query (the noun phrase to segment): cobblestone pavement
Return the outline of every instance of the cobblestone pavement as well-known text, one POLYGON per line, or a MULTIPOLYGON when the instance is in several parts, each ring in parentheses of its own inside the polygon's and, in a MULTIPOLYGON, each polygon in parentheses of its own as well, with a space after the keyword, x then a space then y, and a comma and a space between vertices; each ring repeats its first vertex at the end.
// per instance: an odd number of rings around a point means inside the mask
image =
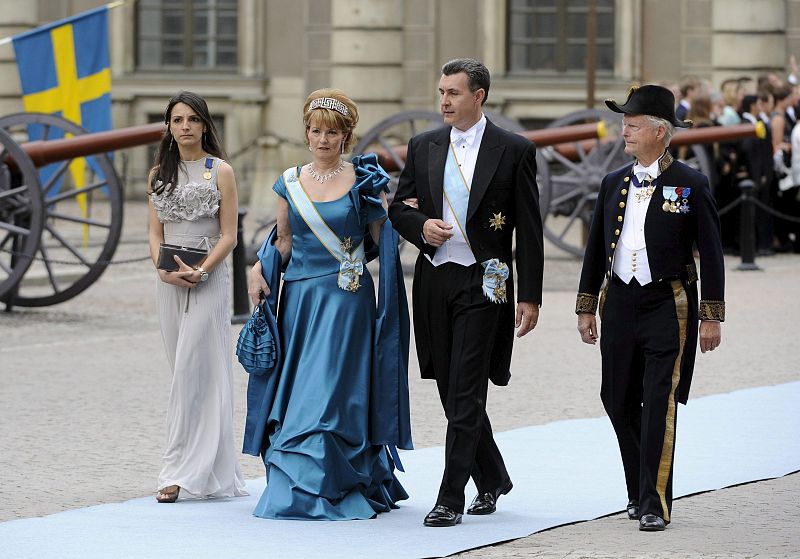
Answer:
MULTIPOLYGON (((40 515, 107 502, 117 502, 154 493, 163 442, 163 426, 169 382, 154 305, 155 276, 149 261, 110 267, 100 280, 81 295, 58 306, 0 313, 0 521, 40 515)), ((800 507, 800 473, 689 497, 675 501, 673 522, 664 533, 642 534, 622 514, 553 529, 518 540, 462 553, 463 557, 575 558, 648 557, 800 557, 800 507)), ((516 344, 510 388, 489 390, 489 413, 496 431, 566 419, 604 416, 599 394, 599 349, 581 344, 575 326, 574 297, 580 263, 549 246, 544 301, 538 329, 516 344)), ((800 256, 789 255, 758 259, 762 272, 735 272, 737 259, 727 259, 727 315, 721 348, 710 354, 698 354, 692 398, 744 388, 800 380, 800 345, 791 337, 800 306, 795 290, 800 276, 800 256)), ((414 440, 418 448, 443 444, 444 420, 433 383, 419 379, 416 358, 411 357, 410 383, 414 440)), ((146 220, 143 204, 127 203, 124 237, 115 259, 146 255, 146 220)), ((246 376, 236 364, 236 429, 242 431, 246 376)), ((263 476, 263 466, 257 458, 242 455, 241 464, 247 479, 263 476)))

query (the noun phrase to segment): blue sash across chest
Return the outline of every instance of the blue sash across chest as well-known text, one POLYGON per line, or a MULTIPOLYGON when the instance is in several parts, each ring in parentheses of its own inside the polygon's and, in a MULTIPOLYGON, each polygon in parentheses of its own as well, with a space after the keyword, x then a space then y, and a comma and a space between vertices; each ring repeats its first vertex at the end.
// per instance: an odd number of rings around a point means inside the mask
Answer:
POLYGON ((360 278, 364 270, 365 251, 363 241, 357 247, 353 247, 351 238, 340 239, 338 235, 331 229, 319 213, 300 183, 296 167, 292 167, 283 172, 283 177, 287 192, 294 206, 311 231, 325 248, 340 264, 337 282, 340 289, 355 292, 361 287, 360 278))
MULTIPOLYGON (((469 201, 471 189, 459 167, 454 148, 451 142, 445 165, 443 188, 445 200, 451 209, 455 220, 467 245, 471 248, 466 226, 469 201)), ((486 298, 495 303, 505 303, 507 298, 506 283, 509 276, 508 266, 497 258, 493 258, 480 263, 484 269, 482 290, 486 298)))
POLYGON ((451 209, 458 226, 468 246, 469 242, 466 232, 467 213, 470 193, 470 188, 459 167, 452 143, 451 142, 445 165, 443 187, 445 199, 451 209))

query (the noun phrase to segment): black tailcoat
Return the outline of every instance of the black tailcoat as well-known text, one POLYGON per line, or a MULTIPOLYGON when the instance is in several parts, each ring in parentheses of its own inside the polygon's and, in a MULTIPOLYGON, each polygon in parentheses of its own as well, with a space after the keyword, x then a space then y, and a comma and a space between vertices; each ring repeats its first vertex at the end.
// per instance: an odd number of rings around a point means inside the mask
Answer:
MULTIPOLYGON (((495 384, 506 385, 508 380, 514 333, 514 289, 512 261, 512 232, 516 230, 517 301, 541 304, 544 259, 542 224, 536 175, 535 145, 527 139, 499 128, 487 119, 475 166, 468 206, 466 233, 478 264, 495 257, 509 265, 510 276, 507 284, 508 296, 503 310, 502 325, 494 335, 494 340, 487 340, 487 347, 492 347, 492 370, 489 377, 495 384), (505 218, 505 224, 498 230, 489 223, 498 214, 505 218)), ((429 218, 442 219, 444 167, 450 145, 450 127, 444 127, 413 137, 408 145, 406 163, 400 178, 397 192, 388 211, 393 225, 404 238, 420 249, 420 258, 434 255, 437 248, 422 242, 423 225, 429 218), (402 200, 417 198, 419 209, 405 205, 402 200)), ((414 317, 416 348, 423 378, 434 378, 428 337, 424 334, 429 328, 415 308, 414 317)), ((420 290, 419 261, 414 278, 414 291, 420 290)))
MULTIPOLYGON (((719 219, 707 177, 679 161, 674 161, 661 172, 655 183, 656 187, 649 204, 645 222, 645 238, 652 281, 657 282, 681 278, 686 285, 690 309, 678 396, 680 402, 687 403, 696 352, 698 319, 724 320, 724 263, 721 245, 719 219), (688 199, 689 211, 685 213, 672 213, 661 209, 665 199, 663 193, 663 186, 686 187, 692 188, 688 199), (692 252, 695 245, 700 255, 700 282, 701 300, 698 305, 696 281, 698 277, 692 252)), ((632 163, 607 175, 602 182, 591 225, 580 279, 577 312, 596 312, 597 298, 604 281, 611 277, 614 252, 623 226, 625 211, 619 204, 627 200, 627 190, 631 188, 632 163)))

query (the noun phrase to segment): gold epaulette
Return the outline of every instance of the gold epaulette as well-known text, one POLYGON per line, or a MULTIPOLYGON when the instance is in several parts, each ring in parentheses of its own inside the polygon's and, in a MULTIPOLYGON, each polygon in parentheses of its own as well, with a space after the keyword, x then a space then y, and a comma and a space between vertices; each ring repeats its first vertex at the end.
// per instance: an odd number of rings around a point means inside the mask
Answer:
POLYGON ((725 319, 725 301, 704 301, 700 300, 699 316, 700 320, 713 320, 723 322, 725 319))
POLYGON ((595 314, 598 306, 598 296, 584 293, 579 293, 577 296, 575 314, 586 313, 595 314))

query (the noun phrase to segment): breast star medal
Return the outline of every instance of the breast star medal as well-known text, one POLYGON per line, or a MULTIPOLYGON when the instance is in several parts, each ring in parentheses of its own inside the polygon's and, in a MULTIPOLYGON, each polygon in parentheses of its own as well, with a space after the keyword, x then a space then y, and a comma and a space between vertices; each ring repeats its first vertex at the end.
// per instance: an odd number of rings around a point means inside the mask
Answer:
POLYGON ((353 246, 352 238, 351 237, 347 237, 341 241, 341 248, 344 252, 349 254, 352 250, 353 246))
POLYGON ((489 224, 493 229, 494 231, 498 231, 502 229, 502 228, 506 223, 506 217, 502 215, 502 212, 493 214, 492 218, 489 220, 489 224))

